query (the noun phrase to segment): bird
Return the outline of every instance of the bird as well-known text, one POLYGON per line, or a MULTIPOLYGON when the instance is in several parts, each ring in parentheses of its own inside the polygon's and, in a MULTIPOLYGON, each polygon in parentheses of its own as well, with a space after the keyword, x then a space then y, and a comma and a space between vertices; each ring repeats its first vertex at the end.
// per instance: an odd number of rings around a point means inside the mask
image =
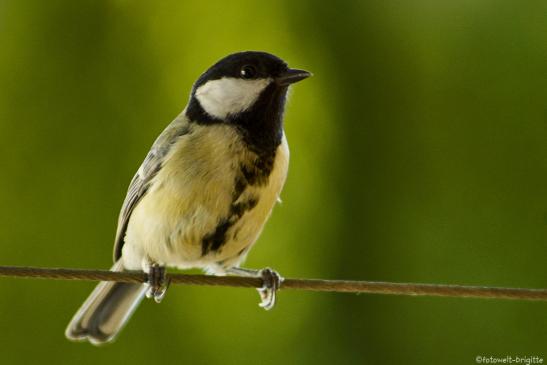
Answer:
POLYGON ((67 339, 75 341, 88 341, 94 345, 100 345, 114 340, 145 296, 160 302, 164 297, 168 284, 165 274, 166 267, 181 269, 199 268, 212 275, 238 275, 263 277, 264 287, 258 289, 262 300, 260 305, 266 309, 273 308, 282 277, 273 269, 254 270, 240 267, 259 236, 275 205, 279 200, 288 173, 289 149, 284 130, 284 112, 289 86, 311 76, 311 72, 291 68, 279 57, 263 51, 244 51, 227 55, 205 71, 193 85, 187 105, 156 139, 130 184, 119 215, 114 247, 114 264, 111 271, 126 271, 141 270, 149 274, 145 284, 114 282, 100 282, 72 318, 65 332, 67 339))

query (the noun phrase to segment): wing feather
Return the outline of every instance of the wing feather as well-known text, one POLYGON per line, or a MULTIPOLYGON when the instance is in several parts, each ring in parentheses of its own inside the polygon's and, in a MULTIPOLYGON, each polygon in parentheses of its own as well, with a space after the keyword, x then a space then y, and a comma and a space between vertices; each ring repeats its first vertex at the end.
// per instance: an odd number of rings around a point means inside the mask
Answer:
POLYGON ((125 238, 125 234, 129 220, 134 209, 138 203, 146 193, 152 184, 154 177, 161 168, 166 156, 175 142, 180 138, 189 133, 190 126, 184 112, 183 112, 164 130, 156 140, 148 154, 130 183, 118 220, 117 230, 114 248, 114 262, 120 258, 125 238))

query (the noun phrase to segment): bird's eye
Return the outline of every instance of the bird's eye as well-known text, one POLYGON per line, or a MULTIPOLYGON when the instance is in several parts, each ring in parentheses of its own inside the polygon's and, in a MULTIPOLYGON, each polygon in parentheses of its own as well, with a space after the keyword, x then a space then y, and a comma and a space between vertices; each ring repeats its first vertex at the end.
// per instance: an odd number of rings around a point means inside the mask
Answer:
POLYGON ((254 66, 250 65, 246 65, 242 67, 240 72, 241 78, 246 79, 250 79, 255 77, 257 73, 257 72, 254 66))

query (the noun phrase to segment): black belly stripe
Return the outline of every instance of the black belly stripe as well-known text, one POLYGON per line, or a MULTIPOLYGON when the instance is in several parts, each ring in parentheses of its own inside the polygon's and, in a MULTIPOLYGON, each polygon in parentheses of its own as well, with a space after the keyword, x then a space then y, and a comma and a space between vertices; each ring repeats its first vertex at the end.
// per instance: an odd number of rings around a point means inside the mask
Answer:
POLYGON ((242 217, 244 213, 253 209, 258 204, 258 198, 252 197, 247 200, 248 201, 232 204, 231 206, 229 216, 220 220, 213 232, 206 235, 202 240, 202 255, 206 255, 211 251, 217 251, 225 244, 227 231, 242 217))
POLYGON ((228 230, 242 217, 244 213, 252 209, 257 205, 259 197, 253 196, 243 202, 236 203, 248 186, 264 186, 268 183, 270 174, 273 168, 276 153, 258 157, 250 163, 242 163, 239 167, 239 171, 234 182, 234 190, 232 196, 232 201, 228 215, 219 220, 213 232, 209 233, 202 238, 202 256, 206 255, 211 251, 219 251, 226 242, 228 230))
POLYGON ((216 227, 213 232, 205 236, 202 240, 202 256, 208 254, 211 249, 215 250, 215 248, 219 248, 225 242, 226 238, 226 233, 228 230, 235 222, 231 222, 227 219, 222 219, 216 227))
POLYGON ((273 168, 275 154, 272 156, 266 156, 258 159, 252 164, 242 164, 240 167, 241 175, 249 185, 255 186, 263 186, 267 184, 269 176, 273 168))

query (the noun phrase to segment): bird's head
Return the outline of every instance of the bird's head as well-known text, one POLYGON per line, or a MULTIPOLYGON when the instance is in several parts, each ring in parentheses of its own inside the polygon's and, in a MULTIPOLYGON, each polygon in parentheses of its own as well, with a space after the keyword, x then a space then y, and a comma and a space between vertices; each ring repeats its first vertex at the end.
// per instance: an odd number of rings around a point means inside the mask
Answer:
POLYGON ((289 85, 311 76, 309 72, 302 70, 290 69, 284 61, 277 57, 266 52, 248 51, 232 54, 220 60, 199 77, 192 90, 190 106, 200 109, 205 113, 207 118, 222 121, 228 121, 250 111, 260 103, 261 108, 268 107, 278 109, 283 106, 287 89, 289 85), (278 106, 274 104, 282 104, 278 106))

